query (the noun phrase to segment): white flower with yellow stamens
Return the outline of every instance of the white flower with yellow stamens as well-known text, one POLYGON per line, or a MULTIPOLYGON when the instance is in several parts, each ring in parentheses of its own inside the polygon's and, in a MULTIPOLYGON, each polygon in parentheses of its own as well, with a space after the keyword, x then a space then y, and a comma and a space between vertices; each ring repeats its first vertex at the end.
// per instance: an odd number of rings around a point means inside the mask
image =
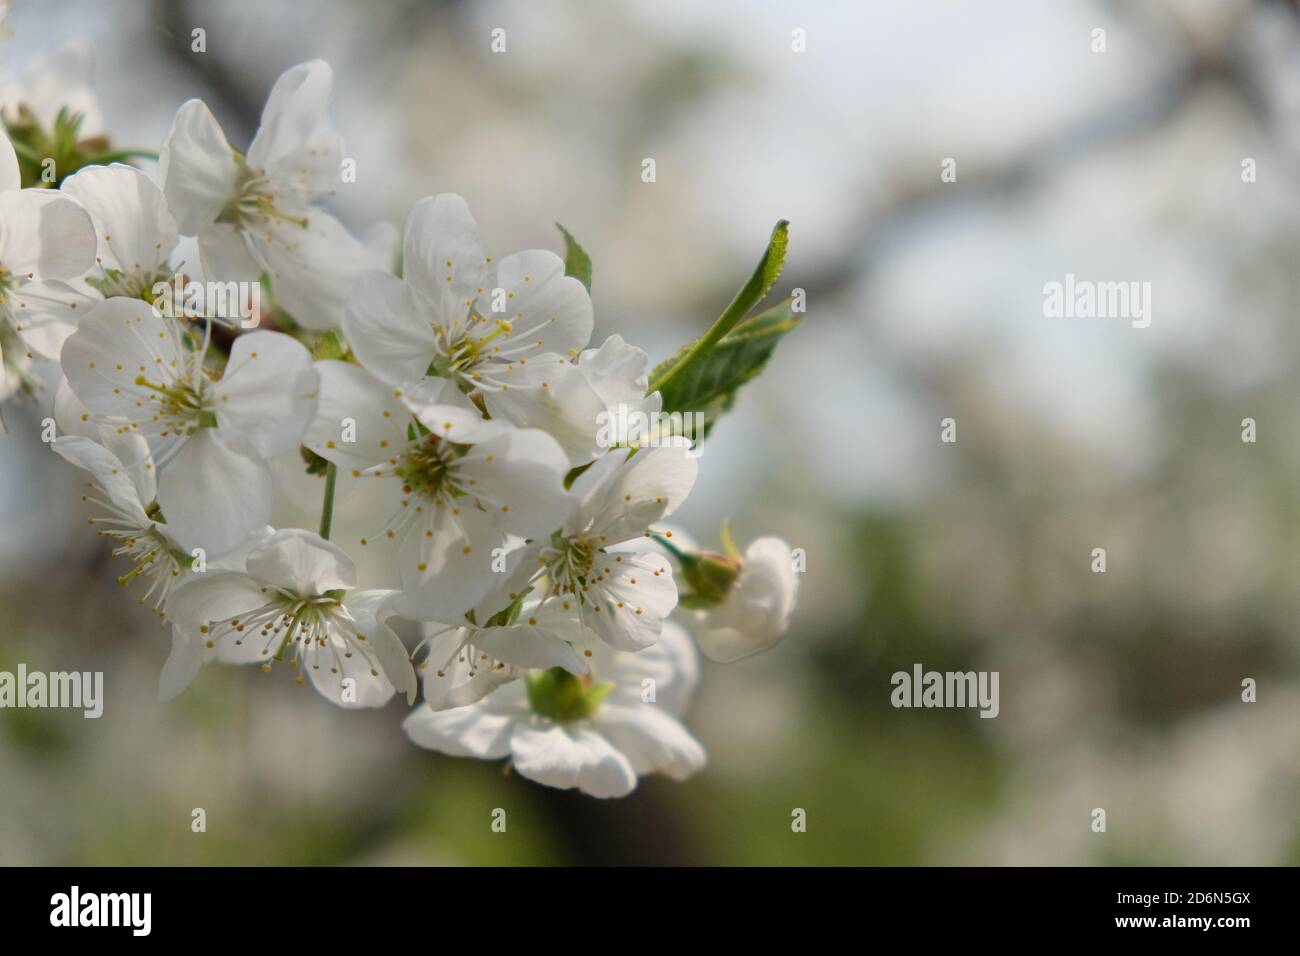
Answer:
POLYGON ((169 593, 190 571, 194 559, 171 535, 154 499, 156 490, 155 473, 145 440, 137 435, 114 436, 111 440, 119 448, 116 452, 86 437, 70 435, 58 438, 51 447, 61 457, 90 473, 87 492, 81 498, 97 506, 101 513, 88 519, 98 534, 114 541, 113 557, 126 557, 132 567, 118 578, 118 585, 126 585, 138 578, 149 584, 140 603, 151 602, 155 611, 162 616, 169 593))
MULTIPOLYGON (((542 784, 563 789, 575 788, 594 797, 624 797, 636 787, 639 776, 660 772, 676 780, 685 779, 706 765, 706 751, 681 723, 698 678, 698 661, 689 637, 676 625, 668 621, 656 646, 635 654, 596 646, 589 675, 576 676, 559 668, 528 673, 525 678, 502 685, 474 704, 442 710, 426 705, 415 709, 402 724, 409 738, 419 746, 456 756, 509 760, 518 774, 542 784)), ((427 669, 423 675, 427 697, 432 679, 427 669)))
POLYGON ((278 79, 266 103, 259 128, 246 156, 233 149, 205 103, 192 99, 180 107, 160 154, 159 179, 182 234, 197 236, 204 276, 256 284, 263 272, 269 275, 275 300, 303 327, 322 330, 340 325, 346 294, 363 270, 386 267, 382 250, 359 240, 315 201, 332 191, 340 178, 342 144, 327 115, 333 80, 331 68, 320 60, 293 67, 278 79))
POLYGON ((94 223, 98 244, 94 270, 85 280, 105 298, 122 296, 154 302, 153 290, 160 283, 172 284, 176 270, 172 264, 172 256, 179 242, 178 227, 161 190, 145 172, 123 164, 84 167, 65 180, 59 188, 88 211, 94 223))
POLYGON ((408 217, 404 239, 402 279, 374 271, 363 276, 352 289, 344 323, 345 334, 362 365, 383 382, 428 403, 445 402, 453 392, 478 392, 492 417, 553 434, 575 466, 596 458, 595 431, 605 402, 573 364, 591 336, 593 321, 591 300, 581 281, 565 275, 564 262, 548 250, 529 250, 494 261, 483 252, 473 218, 461 196, 443 194, 418 201, 408 217))
POLYGON ((229 550, 254 530, 269 523, 273 483, 267 459, 297 447, 315 409, 317 376, 306 348, 286 335, 261 331, 238 336, 220 373, 204 364, 208 342, 190 343, 179 325, 140 300, 114 297, 96 305, 64 346, 61 363, 70 387, 97 422, 148 439, 159 471, 158 499, 174 537, 186 548, 202 547, 212 557, 229 550))
POLYGON ((399 389, 388 388, 358 366, 336 361, 317 362, 321 382, 319 408, 303 444, 354 477, 375 479, 389 499, 390 518, 379 534, 398 543, 398 566, 405 598, 412 616, 454 622, 499 583, 502 556, 512 536, 529 537, 547 534, 564 523, 574 504, 563 488, 568 462, 557 442, 545 432, 482 419, 470 403, 408 407, 399 389))
MULTIPOLYGON (((581 637, 581 632, 567 615, 544 612, 535 600, 524 605, 511 620, 482 626, 465 620, 457 627, 433 623, 425 625, 425 635, 414 655, 422 656, 418 668, 423 678, 425 703, 436 710, 465 706, 478 700, 502 685, 519 678, 529 670, 557 667, 576 675, 589 673, 590 648, 580 653, 571 642, 581 637)), ((492 620, 479 613, 478 619, 492 620)))
POLYGON ((618 451, 598 461, 574 483, 573 491, 581 500, 572 518, 558 531, 527 546, 520 573, 529 576, 527 583, 516 582, 517 591, 530 584, 538 587, 548 612, 559 610, 612 647, 633 652, 649 646, 658 638, 663 621, 677 605, 677 590, 669 561, 646 539, 655 523, 674 512, 691 491, 698 473, 698 461, 689 456, 690 442, 678 437, 659 447, 643 449, 629 457, 618 451))
POLYGON ((178 588, 172 597, 173 649, 160 680, 160 695, 165 701, 187 687, 206 660, 220 660, 227 663, 259 663, 268 671, 275 661, 284 661, 297 671, 299 684, 308 679, 323 696, 345 708, 380 707, 398 691, 413 703, 417 687, 409 656, 397 635, 385 624, 394 590, 357 590, 355 565, 344 551, 315 534, 301 529, 286 529, 273 533, 248 554, 245 571, 216 572, 197 577, 178 588))
POLYGON ((63 341, 71 333, 78 303, 85 299, 67 283, 84 275, 94 264, 96 235, 89 215, 78 204, 55 190, 22 189, 18 162, 11 143, 0 126, 0 355, 0 398, 32 384, 25 372, 34 355, 57 360, 63 341))

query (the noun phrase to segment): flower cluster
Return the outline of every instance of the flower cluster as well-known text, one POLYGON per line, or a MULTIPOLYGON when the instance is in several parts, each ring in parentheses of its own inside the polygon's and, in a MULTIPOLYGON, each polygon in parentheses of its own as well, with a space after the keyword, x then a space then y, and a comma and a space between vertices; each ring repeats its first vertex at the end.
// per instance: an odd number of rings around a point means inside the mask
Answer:
MULTIPOLYGON (((691 394, 684 382, 748 380, 758 369, 726 366, 787 329, 766 312, 733 333, 739 313, 659 368, 617 334, 594 346, 589 259, 566 232, 566 259, 545 249, 490 256, 465 201, 449 193, 421 199, 409 212, 397 259, 396 235, 356 238, 322 205, 340 181, 343 142, 328 118, 332 70, 318 60, 294 67, 278 78, 251 143, 232 145, 203 101, 182 105, 157 156, 156 177, 72 143, 64 152, 79 159, 53 181, 35 179, 42 122, 76 126, 85 106, 42 118, 15 94, 0 142, 0 337, 5 397, 41 391, 32 363, 58 363, 53 451, 86 472, 92 524, 128 565, 119 582, 135 584, 170 631, 172 647, 159 679, 162 699, 175 697, 212 661, 287 670, 342 708, 378 707, 399 694, 414 706, 403 727, 414 744, 449 754, 509 760, 529 779, 602 797, 625 795, 649 772, 682 779, 705 764, 704 750, 681 722, 697 678, 697 648, 681 624, 694 624, 706 656, 730 661, 774 644, 787 627, 797 585, 788 545, 764 538, 745 555, 696 553, 664 525, 696 484, 701 436, 658 434, 651 443, 601 427, 615 414, 708 410, 710 427, 735 393, 691 394), (271 526, 282 462, 321 477, 320 530, 271 526), (385 514, 363 538, 331 542, 334 497, 343 486, 385 514), (354 559, 364 549, 378 576, 363 587, 354 559), (181 262, 177 250, 188 240, 198 261, 181 262), (179 306, 192 295, 206 306, 196 312, 179 306)), ((766 258, 759 299, 770 289, 784 248, 784 223, 766 258)))

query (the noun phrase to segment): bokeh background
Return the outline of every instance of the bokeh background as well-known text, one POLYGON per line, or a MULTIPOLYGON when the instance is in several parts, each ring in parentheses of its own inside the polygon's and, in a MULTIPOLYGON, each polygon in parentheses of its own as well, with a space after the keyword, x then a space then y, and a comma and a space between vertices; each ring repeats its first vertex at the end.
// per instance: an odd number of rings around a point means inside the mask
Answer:
MULTIPOLYGON (((267 90, 285 67, 323 56, 337 73, 336 123, 359 170, 335 205, 354 230, 401 221, 416 198, 445 190, 466 196, 492 252, 561 245, 552 223, 563 221, 594 257, 597 339, 618 330, 659 358, 708 325, 749 272, 776 218, 792 220, 791 252, 778 293, 806 289, 808 317, 705 447, 700 481, 678 524, 709 545, 728 516, 740 542, 777 532, 809 556, 792 630, 776 650, 728 667, 708 664, 688 723, 710 752, 709 768, 686 785, 650 778, 628 799, 607 803, 535 786, 492 765, 424 753, 399 732, 400 708, 346 714, 277 674, 210 666, 178 701, 156 703, 156 677, 170 644, 154 619, 112 583, 117 570, 83 521, 76 474, 38 441, 39 407, 5 409, 12 435, 0 440, 0 669, 104 670, 107 706, 100 721, 61 711, 0 711, 0 863, 1300 864, 1300 331, 1300 190, 1300 17, 1292 3, 897 0, 893 2, 323 2, 15 2, 0 49, 0 73, 12 79, 72 37, 92 40, 103 123, 118 144, 156 148, 184 99, 204 97, 237 145, 248 143, 267 90), (1002 712, 893 710, 888 676, 918 662, 933 670, 999 670, 1002 712), (1042 286, 1065 277, 1152 282, 1152 324, 1043 317, 1042 286), (492 808, 509 810, 508 834, 489 832, 492 808), (958 419, 958 443, 939 442, 940 421, 958 419), (1090 572, 1092 548, 1108 549, 1107 573, 1090 572), (1106 808, 1108 833, 1090 831, 1091 808, 1106 808), (193 807, 207 810, 208 832, 190 833, 193 807), (190 53, 190 32, 206 29, 207 53, 190 53), (656 158, 658 182, 641 182, 642 158, 656 158), (489 52, 494 27, 506 29, 507 53, 489 52), (807 833, 791 833, 792 809, 807 810, 807 833), (1241 702, 1245 677, 1258 681, 1258 703, 1241 702), (1258 442, 1241 442, 1244 417, 1257 420, 1258 442), (940 182, 944 158, 957 160, 957 182, 940 182), (793 29, 806 30, 807 52, 791 52, 793 29), (1257 182, 1242 182, 1242 159, 1256 160, 1257 182), (1091 51, 1093 29, 1106 30, 1106 52, 1091 51)), ((315 524, 311 484, 281 503, 279 523, 315 524)), ((354 496, 340 503, 340 536, 371 520, 354 496)))

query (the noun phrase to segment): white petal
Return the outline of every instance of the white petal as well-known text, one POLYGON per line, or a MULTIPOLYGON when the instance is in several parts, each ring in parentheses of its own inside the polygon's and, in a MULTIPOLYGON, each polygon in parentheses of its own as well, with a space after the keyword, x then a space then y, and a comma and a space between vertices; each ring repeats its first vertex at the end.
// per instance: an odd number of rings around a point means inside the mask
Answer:
POLYGON ((477 226, 464 200, 456 194, 443 194, 422 199, 414 205, 407 219, 403 248, 403 278, 427 299, 444 322, 450 322, 455 316, 468 314, 463 302, 478 297, 480 288, 490 293, 485 284, 488 273, 487 260, 479 240, 477 226))
POLYGON ((102 444, 115 456, 129 476, 136 491, 138 500, 146 507, 156 499, 157 476, 148 442, 143 436, 135 432, 118 430, 108 426, 100 426, 99 431, 102 444))
POLYGON ((250 532, 269 523, 272 501, 271 474, 266 462, 253 460, 235 451, 215 429, 198 430, 159 477, 158 500, 170 532, 186 551, 201 546, 209 556, 217 556, 239 545, 250 532))
POLYGON ((530 724, 516 726, 510 745, 515 769, 523 776, 548 786, 564 789, 576 787, 584 793, 601 798, 625 796, 635 788, 638 778, 629 760, 604 738, 584 723, 565 726, 536 718, 530 724))
POLYGON ((62 351, 62 369, 77 398, 94 414, 137 420, 149 417, 153 393, 135 383, 136 378, 143 375, 154 383, 175 381, 182 359, 175 323, 158 314, 149 304, 136 299, 112 298, 97 304, 81 322, 76 332, 66 342, 62 351))
POLYGON ((416 299, 406 282, 381 272, 370 272, 360 277, 349 295, 343 326, 347 340, 365 368, 387 384, 397 386, 423 378, 434 355, 436 339, 425 307, 416 299))
POLYGON ((360 646, 376 658, 390 683, 413 704, 418 685, 408 652, 400 639, 385 622, 401 610, 401 592, 393 589, 351 589, 343 598, 343 609, 351 619, 360 640, 360 646))
POLYGON ((639 651, 653 644, 659 637, 662 621, 676 605, 678 597, 670 563, 659 553, 646 551, 605 554, 600 567, 604 580, 592 585, 586 595, 594 604, 583 616, 584 622, 603 640, 611 646, 626 651, 639 651))
POLYGON ((197 635, 173 627, 171 651, 162 669, 159 680, 159 701, 168 701, 179 695, 196 677, 204 662, 203 640, 197 635))
POLYGON ((158 186, 142 171, 122 163, 105 167, 86 167, 73 174, 60 186, 61 190, 79 202, 91 215, 97 233, 99 263, 106 268, 116 268, 135 276, 151 276, 167 263, 179 240, 177 225, 158 186))
POLYGON ((33 189, 0 192, 0 267, 12 275, 30 276, 41 279, 69 280, 81 277, 95 265, 96 240, 93 222, 85 209, 57 191, 33 189))
POLYGON ((406 600, 415 615, 427 619, 446 621, 458 619, 490 590, 496 580, 492 569, 493 549, 506 546, 505 534, 495 527, 492 517, 473 506, 432 506, 418 498, 410 498, 410 507, 423 507, 422 518, 406 530, 398 552, 399 571, 406 600))
POLYGON ((409 412, 389 387, 385 386, 361 368, 346 362, 329 360, 315 363, 320 381, 317 409, 303 442, 313 452, 349 471, 359 471, 388 460, 399 452, 407 443, 406 428, 411 420, 409 412))
POLYGON ((115 506, 128 514, 136 525, 142 529, 150 527, 153 523, 146 515, 144 510, 148 500, 142 502, 139 492, 130 472, 116 456, 106 448, 90 439, 77 436, 69 435, 57 438, 51 446, 52 450, 71 463, 89 472, 115 506))
POLYGON ((680 782, 703 768, 707 761, 704 748, 694 736, 656 703, 642 702, 624 706, 613 705, 606 701, 599 709, 594 719, 595 726, 628 758, 637 774, 662 773, 680 782))
POLYGON ((513 625, 480 629, 474 634, 474 646, 502 661, 531 669, 544 669, 560 667, 571 673, 580 675, 588 673, 590 668, 585 659, 575 651, 571 645, 549 629, 524 623, 513 625))
POLYGON ((8 303, 16 323, 16 328, 25 343, 34 354, 58 361, 63 345, 75 330, 77 320, 88 312, 98 302, 62 281, 48 280, 25 282, 7 293, 8 303))
POLYGON ((305 529, 291 528, 277 531, 251 552, 247 559, 247 572, 259 580, 303 597, 323 595, 328 591, 355 587, 356 566, 342 548, 305 529))
POLYGON ((202 228, 198 235, 198 242, 201 268, 205 278, 212 281, 258 283, 265 268, 252 257, 244 233, 231 223, 213 223, 202 228))
POLYGON ((180 107, 161 149, 158 173, 167 202, 182 235, 196 235, 218 218, 226 204, 237 195, 238 164, 222 130, 206 105, 201 100, 191 99, 180 107))
POLYGON ((491 439, 475 444, 457 463, 456 472, 469 496, 477 498, 503 529, 524 537, 537 537, 559 529, 569 517, 576 504, 562 486, 568 465, 565 455, 553 438, 540 430, 512 428, 491 439))
POLYGON ((579 367, 609 406, 615 406, 620 403, 635 404, 644 398, 648 384, 649 356, 645 351, 626 342, 621 335, 610 335, 599 348, 583 350, 579 358, 579 367))
POLYGON ((167 607, 168 615, 175 628, 197 635, 201 627, 215 621, 223 621, 249 612, 267 604, 258 581, 246 574, 239 572, 209 572, 194 577, 177 588, 169 597, 167 607))
POLYGON ((673 439, 669 444, 643 449, 624 461, 598 485, 587 490, 580 507, 578 521, 591 533, 606 535, 610 544, 626 540, 641 534, 674 511, 689 494, 698 474, 698 461, 688 455, 689 445, 685 439, 673 439))
POLYGON ((420 666, 426 705, 437 711, 464 707, 477 702, 500 687, 520 678, 522 670, 484 657, 466 646, 476 630, 469 626, 454 627, 438 623, 427 623, 423 626, 426 654, 420 666))
POLYGON ((339 180, 342 151, 341 137, 331 127, 328 111, 333 81, 332 70, 325 61, 315 60, 291 68, 280 76, 271 91, 262 114, 260 127, 246 155, 249 166, 263 172, 278 189, 288 188, 303 199, 330 191, 339 180))
POLYGON ((507 711, 498 711, 479 706, 471 706, 439 711, 423 705, 414 711, 403 721, 403 728, 409 738, 419 746, 455 756, 474 757, 482 759, 502 759, 510 754, 510 739, 517 716, 507 711))
POLYGON ((494 274, 488 281, 492 292, 498 287, 506 291, 508 304, 505 315, 512 327, 510 342, 517 345, 533 344, 539 352, 558 353, 567 357, 573 357, 589 343, 594 321, 591 299, 584 285, 578 279, 564 275, 564 261, 553 253, 545 250, 530 250, 504 257, 497 265, 494 274))
POLYGON ((273 220, 264 232, 248 232, 254 257, 263 263, 269 275, 273 297, 300 325, 313 330, 336 328, 342 324, 347 298, 357 279, 372 266, 365 246, 335 218, 323 210, 311 208, 301 212, 308 220, 306 227, 290 222, 273 220))
POLYGON ((527 365, 516 364, 507 372, 492 372, 493 381, 504 382, 506 388, 486 391, 484 397, 488 410, 494 418, 502 418, 521 427, 539 428, 554 436, 566 453, 569 463, 574 466, 589 463, 597 454, 597 433, 606 411, 605 403, 578 368, 556 355, 547 354, 529 360, 527 365))
POLYGON ((100 430, 98 425, 90 420, 89 410, 78 399, 65 378, 61 378, 55 392, 53 406, 53 414, 56 423, 57 431, 60 435, 75 435, 97 441, 100 437, 100 430))
POLYGON ((299 444, 314 416, 319 379, 308 351, 297 341, 282 333, 259 331, 238 336, 233 344, 228 362, 216 389, 218 422, 224 437, 251 448, 258 456, 269 457, 294 448, 299 444))
POLYGON ((654 682, 657 705, 670 715, 680 718, 685 714, 697 684, 699 675, 699 657, 694 644, 684 629, 673 620, 663 621, 659 640, 652 646, 638 653, 609 651, 600 645, 596 646, 593 666, 600 679, 612 681, 615 685, 605 703, 632 707, 641 702, 643 681, 648 678, 654 682))
POLYGON ((367 647, 376 656, 385 677, 398 693, 405 697, 408 705, 414 705, 418 690, 418 684, 410 658, 410 654, 394 631, 383 622, 376 622, 375 626, 367 633, 367 647))
POLYGON ((303 667, 317 691, 333 703, 346 709, 382 707, 393 696, 394 688, 382 671, 374 669, 364 656, 349 649, 341 639, 333 638, 323 648, 314 642, 303 654, 303 667), (344 684, 345 679, 352 682, 350 686, 344 684))
POLYGON ((647 396, 649 357, 642 349, 627 344, 620 335, 612 335, 597 349, 585 350, 580 356, 578 367, 606 405, 609 426, 597 442, 603 448, 635 444, 644 440, 662 406, 662 399, 659 391, 647 396))

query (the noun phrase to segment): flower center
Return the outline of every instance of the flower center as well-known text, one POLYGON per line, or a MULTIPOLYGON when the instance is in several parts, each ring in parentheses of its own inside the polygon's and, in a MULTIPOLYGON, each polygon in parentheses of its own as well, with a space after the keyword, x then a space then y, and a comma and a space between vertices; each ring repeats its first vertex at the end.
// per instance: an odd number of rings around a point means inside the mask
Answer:
POLYGON ((491 344, 498 339, 511 333, 510 323, 498 319, 492 331, 476 337, 468 332, 471 327, 490 321, 482 316, 472 302, 467 302, 469 310, 464 329, 460 328, 461 322, 453 322, 450 327, 436 322, 430 324, 437 338, 436 351, 425 374, 434 377, 449 378, 457 381, 463 388, 470 389, 481 382, 481 376, 476 370, 498 357, 499 347, 491 344))
POLYGON ((278 219, 306 228, 309 224, 306 216, 292 214, 277 207, 274 188, 269 178, 241 163, 235 195, 229 199, 217 218, 217 222, 233 224, 242 228, 252 228, 270 219, 278 219))
POLYGON ((105 298, 124 297, 139 299, 153 304, 155 300, 153 289, 160 283, 170 283, 173 277, 171 271, 161 267, 151 272, 138 272, 133 274, 119 269, 102 267, 100 276, 87 277, 86 282, 102 294, 105 298))
POLYGON ((147 397, 153 402, 150 422, 159 428, 159 437, 167 437, 173 434, 190 435, 202 428, 216 427, 218 423, 213 406, 214 396, 209 378, 201 374, 189 378, 160 383, 151 382, 142 374, 135 377, 134 384, 147 390, 147 397))
POLYGON ((429 434, 410 442, 394 468, 394 473, 401 478, 408 492, 436 501, 444 493, 456 498, 465 492, 459 487, 456 473, 455 462, 464 452, 464 447, 445 440, 434 434, 429 434))
POLYGON ((599 575, 593 578, 592 571, 594 563, 601 552, 598 539, 577 537, 565 537, 559 532, 554 532, 550 544, 541 550, 539 558, 552 585, 552 593, 576 595, 581 601, 582 595, 594 580, 599 580, 599 575))

